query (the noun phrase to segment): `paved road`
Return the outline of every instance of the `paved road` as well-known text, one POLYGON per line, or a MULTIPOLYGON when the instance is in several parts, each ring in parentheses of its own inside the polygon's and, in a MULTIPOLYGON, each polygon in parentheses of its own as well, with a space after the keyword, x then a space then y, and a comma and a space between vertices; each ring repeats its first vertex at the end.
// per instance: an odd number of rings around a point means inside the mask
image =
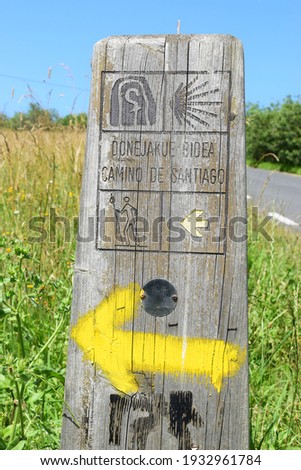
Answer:
POLYGON ((290 174, 252 168, 247 167, 247 191, 249 202, 258 206, 260 211, 271 214, 281 222, 301 230, 301 176, 290 175, 290 174))

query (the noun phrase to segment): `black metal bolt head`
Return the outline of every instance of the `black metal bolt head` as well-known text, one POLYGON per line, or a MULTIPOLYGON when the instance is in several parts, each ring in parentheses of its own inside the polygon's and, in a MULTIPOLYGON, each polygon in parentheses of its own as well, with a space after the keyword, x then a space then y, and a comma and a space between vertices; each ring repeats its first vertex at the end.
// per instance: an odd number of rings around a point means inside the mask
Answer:
POLYGON ((159 317, 165 316, 171 313, 175 308, 177 304, 178 298, 177 292, 174 286, 168 281, 164 279, 154 279, 145 284, 141 290, 140 295, 145 311, 151 315, 159 317))

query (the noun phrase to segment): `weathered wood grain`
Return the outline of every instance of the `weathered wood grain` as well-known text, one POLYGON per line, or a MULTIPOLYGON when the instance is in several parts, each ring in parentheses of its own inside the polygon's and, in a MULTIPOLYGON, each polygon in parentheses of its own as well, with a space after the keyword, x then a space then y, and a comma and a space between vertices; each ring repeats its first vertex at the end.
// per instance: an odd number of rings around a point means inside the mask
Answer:
POLYGON ((70 342, 69 343, 62 439, 62 449, 248 449, 248 427, 247 295, 246 244, 246 189, 244 119, 244 82, 243 51, 240 42, 231 36, 213 35, 112 37, 95 44, 85 164, 80 211, 80 239, 77 244, 70 342), (149 280, 159 278, 167 279, 177 290, 176 308, 166 316, 151 316, 143 307, 143 295, 139 299, 139 291, 149 280), (123 365, 131 357, 129 370, 123 365))

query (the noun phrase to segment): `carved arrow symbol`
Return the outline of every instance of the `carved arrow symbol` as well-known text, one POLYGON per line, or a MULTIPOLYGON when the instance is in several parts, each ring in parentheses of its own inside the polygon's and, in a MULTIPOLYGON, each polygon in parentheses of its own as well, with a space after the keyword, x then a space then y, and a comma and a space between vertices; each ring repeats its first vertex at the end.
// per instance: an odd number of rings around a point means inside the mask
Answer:
POLYGON ((122 325, 133 320, 140 304, 140 288, 138 284, 132 283, 125 287, 116 287, 98 306, 81 317, 71 331, 71 336, 84 353, 84 359, 95 363, 114 387, 125 394, 134 394, 140 389, 134 373, 164 373, 179 377, 184 374, 189 378, 204 376, 207 384, 212 384, 219 393, 224 379, 236 375, 244 362, 246 357, 246 350, 235 344, 225 342, 221 340, 195 337, 189 338, 145 332, 122 330, 122 325))
POLYGON ((209 225, 207 221, 203 219, 202 215, 204 211, 202 210, 194 209, 180 222, 181 224, 192 236, 200 238, 204 236, 201 229, 205 229, 209 225))

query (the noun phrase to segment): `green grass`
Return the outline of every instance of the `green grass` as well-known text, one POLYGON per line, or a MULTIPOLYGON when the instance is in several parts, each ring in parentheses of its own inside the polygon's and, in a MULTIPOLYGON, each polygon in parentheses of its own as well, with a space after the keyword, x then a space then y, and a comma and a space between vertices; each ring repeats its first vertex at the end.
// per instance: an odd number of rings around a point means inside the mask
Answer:
POLYGON ((248 249, 249 259, 249 334, 250 356, 250 405, 253 447, 257 449, 278 449, 301 448, 301 415, 300 364, 300 321, 301 317, 300 300, 300 288, 301 284, 300 261, 301 250, 300 235, 296 232, 290 232, 272 225, 268 229, 274 241, 268 243, 261 236, 254 240, 250 236, 248 249))
POLYGON ((284 165, 278 162, 272 162, 266 161, 256 162, 249 160, 247 160, 248 167, 249 166, 254 167, 271 171, 276 171, 290 173, 292 174, 301 175, 301 168, 300 166, 292 165, 284 165))
MULTIPOLYGON (((38 129, 30 131, 6 131, 0 134, 1 182, 0 206, 2 222, 1 231, 1 247, 0 366, 0 449, 55 449, 59 448, 69 321, 72 292, 72 280, 75 245, 72 222, 70 234, 67 226, 58 222, 53 243, 48 237, 42 242, 28 243, 28 236, 43 236, 43 229, 51 233, 51 214, 65 217, 70 221, 77 216, 85 138, 82 131, 55 131, 47 132, 38 129), (41 232, 30 230, 29 222, 34 216, 42 217, 34 222, 41 232)), ((300 296, 301 274, 298 268, 301 252, 300 238, 296 232, 288 232, 271 225, 269 229, 274 239, 270 243, 254 231, 250 220, 249 253, 250 399, 252 446, 256 449, 278 449, 301 448, 300 383, 299 365, 300 361, 300 296)))
POLYGON ((2 175, 0 201, 2 223, 0 236, 1 254, 0 357, 0 448, 54 449, 59 447, 59 440, 63 399, 67 340, 72 290, 72 278, 75 241, 62 224, 56 223, 55 243, 48 238, 42 243, 27 243, 29 235, 37 238, 42 234, 30 230, 29 224, 33 217, 40 216, 37 226, 49 231, 51 208, 55 208, 55 213, 71 220, 78 212, 78 200, 80 187, 82 160, 84 149, 84 134, 75 132, 46 132, 37 130, 29 132, 7 132, 0 135, 2 175))

